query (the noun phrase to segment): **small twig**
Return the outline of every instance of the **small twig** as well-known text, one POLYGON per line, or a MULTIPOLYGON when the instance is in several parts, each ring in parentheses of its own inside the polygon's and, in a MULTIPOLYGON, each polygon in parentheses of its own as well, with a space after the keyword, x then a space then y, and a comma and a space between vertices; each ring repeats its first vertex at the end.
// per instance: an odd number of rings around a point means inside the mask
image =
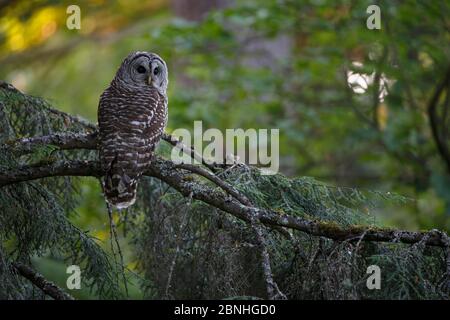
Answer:
POLYGON ((261 262, 265 279, 267 292, 269 300, 275 300, 279 299, 286 300, 287 298, 280 290, 278 286, 274 280, 271 268, 270 257, 267 248, 262 226, 261 223, 252 217, 250 222, 251 226, 254 231, 257 241, 261 251, 261 256, 262 260, 261 262))
POLYGON ((319 253, 323 250, 322 245, 323 247, 323 238, 320 237, 318 243, 317 248, 311 258, 308 264, 308 274, 313 264, 316 260, 319 255, 319 253))
MULTIPOLYGON (((114 262, 117 265, 116 253, 114 247, 114 243, 115 243, 117 247, 120 260, 120 266, 124 284, 126 295, 128 298, 128 291, 127 280, 125 274, 125 268, 123 256, 120 245, 118 241, 118 238, 116 226, 113 219, 113 214, 111 204, 106 201, 105 201, 107 209, 109 221, 110 225, 109 224, 110 232, 110 243, 112 254, 113 254, 114 262)), ((101 179, 99 179, 99 182, 103 193, 105 192, 104 189, 104 184, 103 184, 101 179)), ((118 282, 118 277, 117 280, 118 282)))
POLYGON ((116 226, 114 222, 113 217, 111 205, 107 202, 106 203, 108 214, 110 225, 110 238, 111 248, 115 262, 117 265, 116 258, 116 253, 114 247, 114 242, 115 242, 118 252, 120 260, 120 264, 125 290, 126 295, 128 298, 128 291, 127 280, 125 274, 125 269, 124 260, 120 245, 118 239, 117 231, 116 226))
POLYGON ((367 233, 367 230, 366 230, 361 234, 363 235, 359 236, 359 239, 356 245, 355 250, 355 252, 356 254, 359 249, 360 245, 364 238, 367 233))
POLYGON ((28 266, 18 262, 15 262, 11 264, 17 272, 21 275, 27 279, 46 294, 56 300, 74 300, 74 297, 67 293, 59 287, 52 282, 46 279, 40 274, 28 266))
POLYGON ((193 159, 197 161, 205 166, 210 170, 213 172, 217 172, 217 169, 213 164, 209 163, 204 159, 202 155, 198 154, 193 147, 189 147, 184 144, 175 137, 169 134, 165 133, 163 133, 162 138, 164 140, 173 146, 178 148, 193 159))
POLYGON ((214 183, 221 188, 226 192, 234 197, 244 205, 252 205, 249 199, 235 188, 223 180, 219 178, 215 175, 207 171, 201 167, 189 164, 179 164, 175 166, 178 168, 187 170, 202 176, 214 183))
MULTIPOLYGON (((185 210, 180 227, 176 242, 176 248, 175 253, 172 260, 169 271, 165 291, 165 298, 168 299, 169 297, 169 293, 171 286, 173 273, 179 253, 180 249, 181 242, 183 237, 183 232, 187 222, 188 210, 185 210)), ((190 195, 188 199, 189 203, 187 204, 190 205, 192 200, 192 195, 190 195)))

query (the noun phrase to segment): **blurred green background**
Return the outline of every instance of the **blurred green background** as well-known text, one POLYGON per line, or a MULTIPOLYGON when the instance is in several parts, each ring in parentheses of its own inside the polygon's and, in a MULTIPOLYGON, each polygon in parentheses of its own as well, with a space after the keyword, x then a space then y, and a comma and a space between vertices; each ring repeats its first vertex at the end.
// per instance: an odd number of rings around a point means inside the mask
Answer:
MULTIPOLYGON (((310 0, 286 1, 196 0, 108 1, 0 1, 0 78, 27 93, 45 98, 62 110, 79 115, 95 122, 99 95, 109 84, 122 60, 132 50, 156 51, 169 63, 169 133, 178 127, 192 129, 194 120, 203 120, 203 130, 210 128, 280 128, 280 171, 288 176, 310 176, 335 185, 394 192, 413 199, 404 205, 380 208, 375 214, 384 225, 415 230, 436 228, 450 231, 450 169, 437 149, 430 125, 428 109, 433 95, 450 66, 450 1, 392 1, 310 0), (66 27, 67 7, 75 3, 81 8, 81 30, 70 30, 66 27), (376 3, 381 9, 381 30, 370 30, 366 27, 367 7, 376 3)), ((107 249, 109 241, 109 228, 103 199, 96 179, 85 179, 81 185, 81 200, 72 221, 83 230, 89 230, 107 249)), ((438 99, 438 131, 446 148, 450 147, 450 101, 448 89, 438 99)), ((35 261, 40 271, 65 284, 65 268, 61 263, 41 258, 35 261)), ((127 239, 121 239, 129 269, 133 269, 134 261, 127 239)), ((140 297, 140 291, 131 289, 131 297, 140 297)), ((89 292, 82 291, 77 297, 90 298, 89 292)))

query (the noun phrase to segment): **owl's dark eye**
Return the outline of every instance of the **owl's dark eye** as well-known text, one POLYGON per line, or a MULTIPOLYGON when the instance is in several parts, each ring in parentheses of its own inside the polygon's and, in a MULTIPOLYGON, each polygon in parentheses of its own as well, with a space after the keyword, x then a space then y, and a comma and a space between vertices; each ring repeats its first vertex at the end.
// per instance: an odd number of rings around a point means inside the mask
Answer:
POLYGON ((137 72, 142 74, 143 73, 147 72, 146 71, 146 68, 142 66, 140 66, 137 68, 137 72))
POLYGON ((159 68, 157 67, 155 67, 154 71, 153 69, 153 74, 156 75, 160 74, 159 73, 159 68))

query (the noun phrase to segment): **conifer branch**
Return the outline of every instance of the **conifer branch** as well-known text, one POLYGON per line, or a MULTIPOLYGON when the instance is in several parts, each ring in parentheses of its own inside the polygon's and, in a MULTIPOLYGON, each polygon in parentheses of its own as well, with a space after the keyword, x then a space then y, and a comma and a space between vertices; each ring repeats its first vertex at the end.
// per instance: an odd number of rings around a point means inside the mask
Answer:
MULTIPOLYGON (((163 159, 156 156, 144 175, 155 177, 166 183, 186 197, 192 194, 193 199, 201 201, 233 215, 238 218, 250 223, 249 216, 255 217, 265 225, 270 226, 283 227, 298 230, 314 236, 320 236, 339 241, 350 240, 359 240, 364 234, 363 241, 386 242, 400 242, 410 244, 420 242, 426 236, 425 245, 447 247, 446 240, 440 233, 432 233, 380 228, 368 226, 358 226, 342 227, 335 223, 306 219, 301 217, 284 214, 268 209, 264 209, 244 204, 220 190, 212 188, 190 177, 172 161, 163 159)), ((33 180, 47 177, 64 176, 83 176, 102 177, 99 161, 58 161, 53 163, 47 163, 30 166, 24 166, 16 169, 0 172, 0 187, 20 182, 33 180)))
MULTIPOLYGON (((96 149, 96 141, 98 133, 91 125, 86 127, 87 130, 94 131, 90 133, 77 133, 73 132, 57 133, 45 136, 24 138, 10 141, 3 147, 11 148, 16 154, 26 154, 32 152, 36 148, 43 145, 52 145, 61 149, 61 150, 82 149, 96 149)), ((190 148, 184 144, 175 137, 163 132, 162 139, 174 147, 180 148, 182 151, 193 159, 199 162, 213 172, 214 172, 218 169, 215 165, 208 162, 199 154, 192 147, 190 148)))
POLYGON ((212 164, 206 161, 201 155, 197 153, 193 147, 188 147, 175 137, 169 134, 165 133, 163 133, 162 138, 164 140, 173 146, 181 149, 182 151, 193 159, 201 163, 206 167, 213 172, 216 172, 217 169, 214 164, 212 164))
POLYGON ((202 176, 211 181, 221 188, 226 192, 232 196, 245 205, 251 205, 250 201, 246 196, 242 194, 235 188, 217 176, 211 173, 199 166, 188 164, 179 164, 175 167, 182 169, 184 169, 202 176))
POLYGON ((96 149, 96 144, 97 132, 87 134, 81 133, 68 132, 66 133, 56 133, 51 135, 18 139, 6 143, 6 146, 16 153, 21 155, 33 152, 38 147, 44 145, 52 145, 64 150, 79 149, 96 149))
POLYGON ((22 166, 16 169, 9 169, 6 171, 0 172, 0 187, 26 181, 30 181, 47 177, 68 176, 87 176, 100 177, 101 175, 99 163, 90 161, 58 161, 54 162, 40 163, 30 166, 22 166))
POLYGON ((286 300, 287 298, 285 294, 281 292, 277 284, 274 280, 270 260, 270 256, 268 250, 267 251, 266 239, 264 235, 264 230, 262 224, 257 220, 252 217, 249 217, 252 228, 255 234, 256 239, 260 248, 261 254, 261 263, 266 284, 267 295, 270 300, 274 300, 279 299, 286 300))
POLYGON ((12 264, 14 268, 19 274, 27 279, 46 294, 56 300, 74 300, 74 298, 52 282, 46 279, 39 273, 34 270, 28 266, 21 263, 16 262, 12 264))

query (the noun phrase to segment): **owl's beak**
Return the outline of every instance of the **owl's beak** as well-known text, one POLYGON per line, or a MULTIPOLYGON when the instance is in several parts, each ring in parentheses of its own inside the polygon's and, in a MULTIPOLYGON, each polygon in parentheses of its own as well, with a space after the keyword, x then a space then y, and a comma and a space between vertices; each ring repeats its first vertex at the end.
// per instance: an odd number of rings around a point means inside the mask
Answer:
POLYGON ((152 83, 152 79, 151 74, 148 78, 148 84, 150 85, 152 83))

